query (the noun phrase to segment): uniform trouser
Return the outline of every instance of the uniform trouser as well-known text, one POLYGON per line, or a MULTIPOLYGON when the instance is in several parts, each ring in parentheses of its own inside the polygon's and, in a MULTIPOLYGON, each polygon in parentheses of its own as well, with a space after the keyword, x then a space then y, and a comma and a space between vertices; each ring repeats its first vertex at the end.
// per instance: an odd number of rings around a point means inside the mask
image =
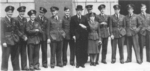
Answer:
POLYGON ((140 47, 140 51, 141 61, 143 61, 143 49, 145 45, 146 39, 145 38, 147 37, 140 34, 139 35, 139 41, 140 45, 139 43, 140 47))
POLYGON ((146 53, 147 61, 150 62, 150 32, 147 32, 146 39, 146 53))
POLYGON ((55 66, 55 58, 56 56, 56 61, 57 65, 62 65, 62 51, 63 45, 63 41, 52 41, 50 47, 51 45, 51 64, 50 62, 51 66, 55 66))
POLYGON ((39 53, 40 45, 38 44, 28 44, 28 51, 29 63, 29 67, 31 67, 38 68, 39 66, 39 53))
MULTIPOLYGON (((108 38, 102 38, 102 61, 101 59, 102 63, 104 61, 106 61, 107 48, 108 42, 108 38)), ((99 59, 99 54, 97 58, 99 59)))
POLYGON ((7 47, 2 47, 2 59, 1 70, 8 70, 8 63, 10 55, 11 55, 11 59, 13 70, 20 70, 19 61, 19 49, 18 45, 12 45, 14 46, 7 45, 7 47))
POLYGON ((115 38, 111 40, 112 50, 112 61, 116 61, 116 55, 117 43, 118 45, 120 57, 120 61, 124 61, 123 49, 124 43, 124 37, 119 37, 121 38, 115 38))
POLYGON ((73 39, 69 39, 68 41, 68 39, 64 39, 63 44, 63 63, 67 63, 67 48, 69 43, 70 49, 70 64, 74 64, 75 54, 75 43, 73 39))
POLYGON ((41 45, 42 55, 42 64, 43 66, 47 66, 47 41, 41 41, 41 45))
POLYGON ((133 36, 127 36, 127 50, 128 54, 127 57, 127 61, 132 61, 132 47, 133 45, 134 49, 136 57, 137 62, 141 62, 140 51, 139 43, 138 36, 137 34, 133 36))
POLYGON ((21 60, 21 66, 22 70, 26 69, 27 67, 27 48, 26 43, 27 45, 26 41, 20 40, 19 45, 20 52, 21 60))

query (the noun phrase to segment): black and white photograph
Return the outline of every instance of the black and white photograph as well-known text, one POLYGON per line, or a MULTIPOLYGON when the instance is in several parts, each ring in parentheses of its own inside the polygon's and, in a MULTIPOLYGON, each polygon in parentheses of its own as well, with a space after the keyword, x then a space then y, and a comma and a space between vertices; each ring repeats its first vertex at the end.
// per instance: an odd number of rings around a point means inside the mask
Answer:
POLYGON ((0 0, 0 71, 150 71, 150 0, 0 0))

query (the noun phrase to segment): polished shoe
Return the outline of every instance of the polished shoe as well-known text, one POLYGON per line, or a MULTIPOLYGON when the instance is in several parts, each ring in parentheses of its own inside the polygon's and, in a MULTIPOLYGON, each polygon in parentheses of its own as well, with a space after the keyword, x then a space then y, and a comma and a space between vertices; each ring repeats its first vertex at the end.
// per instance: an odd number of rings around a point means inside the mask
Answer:
POLYGON ((124 63, 130 63, 131 61, 132 60, 128 60, 124 63))
POLYGON ((96 66, 96 62, 95 63, 94 61, 93 66, 96 66))
POLYGON ((49 67, 46 65, 42 67, 47 68, 49 67))
POLYGON ((66 66, 67 64, 68 63, 63 63, 63 66, 66 66))
POLYGON ((124 61, 122 60, 119 62, 122 64, 124 64, 124 61))
POLYGON ((96 65, 99 65, 98 61, 97 63, 96 61, 96 65))
POLYGON ((79 68, 81 66, 77 65, 76 64, 76 68, 79 68))
POLYGON ((34 67, 30 67, 29 70, 34 70, 34 67))
POLYGON ((75 66, 75 64, 74 63, 70 63, 71 66, 75 66))
POLYGON ((111 63, 113 64, 117 61, 113 61, 111 63))
POLYGON ((63 65, 56 65, 59 67, 63 67, 63 65))
POLYGON ((30 70, 26 67, 21 70, 30 70))
POLYGON ((85 68, 85 66, 83 65, 80 66, 83 68, 85 68))
POLYGON ((103 64, 107 64, 107 62, 106 61, 102 61, 103 64))
POLYGON ((136 63, 141 64, 142 64, 142 61, 139 61, 136 63))
POLYGON ((51 66, 51 68, 55 68, 55 66, 51 66))
POLYGON ((38 67, 33 68, 36 70, 40 70, 40 68, 38 67))
POLYGON ((90 62, 90 66, 93 66, 93 62, 90 62))

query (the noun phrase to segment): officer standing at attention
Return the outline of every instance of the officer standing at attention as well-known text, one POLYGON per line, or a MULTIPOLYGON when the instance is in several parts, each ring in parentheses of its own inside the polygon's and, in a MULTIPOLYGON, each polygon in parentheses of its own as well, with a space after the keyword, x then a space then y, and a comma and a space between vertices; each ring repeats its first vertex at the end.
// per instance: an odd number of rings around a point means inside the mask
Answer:
POLYGON ((113 6, 115 13, 115 14, 110 17, 109 20, 110 31, 111 37, 112 52, 112 59, 111 63, 115 63, 116 61, 116 53, 117 43, 118 45, 120 56, 120 63, 123 64, 124 62, 123 48, 124 44, 124 35, 126 35, 125 26, 123 23, 124 15, 122 15, 120 14, 120 10, 121 6, 119 5, 115 5, 113 6))
MULTIPOLYGON (((87 9, 87 11, 89 13, 85 14, 85 16, 88 22, 90 20, 90 15, 89 14, 92 12, 93 9, 93 5, 87 5, 85 7, 87 9)), ((87 53, 85 56, 86 56, 86 62, 88 62, 88 52, 87 53)), ((88 51, 88 50, 87 51, 88 51)), ((91 60, 90 61, 91 61, 91 60)))
POLYGON ((127 7, 128 11, 128 15, 124 18, 123 23, 125 24, 126 30, 127 34, 126 32, 127 40, 127 53, 128 51, 127 59, 126 63, 128 63, 132 61, 131 57, 132 59, 132 46, 134 48, 137 61, 137 63, 141 64, 142 62, 141 63, 140 51, 139 42, 138 33, 141 27, 139 22, 138 21, 138 16, 137 15, 133 13, 134 9, 134 5, 132 4, 128 4, 127 7))
MULTIPOLYGON (((105 64, 107 64, 106 60, 107 48, 108 42, 108 38, 110 35, 109 31, 109 27, 108 20, 109 16, 105 14, 105 10, 106 6, 103 4, 101 4, 98 8, 100 12, 101 13, 97 16, 97 20, 100 24, 100 32, 102 40, 102 58, 101 62, 105 64)), ((100 58, 98 56, 98 59, 97 60, 100 58)), ((97 61, 97 62, 98 62, 99 61, 97 61)))
POLYGON ((34 10, 30 10, 28 13, 28 14, 30 18, 30 19, 27 24, 26 27, 27 34, 28 38, 27 42, 28 48, 29 64, 30 70, 40 70, 39 65, 39 53, 40 45, 41 37, 40 36, 42 32, 43 34, 43 31, 42 30, 39 22, 35 20, 36 16, 36 11, 34 10))
MULTIPOLYGON (((140 50, 141 60, 143 63, 143 49, 145 45, 149 45, 150 42, 148 42, 149 40, 149 38, 145 36, 147 35, 148 37, 149 31, 148 33, 148 29, 150 22, 150 14, 146 13, 147 8, 145 4, 141 4, 141 13, 139 14, 139 18, 138 19, 142 27, 140 31, 139 32, 139 36, 140 50), (147 43, 149 44, 144 44, 147 43)), ((146 47, 146 51, 147 61, 149 60, 150 63, 150 53, 149 55, 150 51, 150 48, 148 47, 146 47)))
POLYGON ((39 11, 39 15, 37 16, 35 20, 38 22, 39 22, 40 25, 43 32, 40 37, 41 37, 41 42, 40 42, 42 53, 42 66, 45 68, 49 67, 47 65, 47 32, 48 20, 45 16, 45 15, 47 12, 47 11, 44 7, 40 7, 39 11))
POLYGON ((14 11, 14 7, 12 6, 7 6, 5 9, 6 15, 5 17, 1 19, 1 37, 2 53, 2 59, 1 70, 7 71, 8 69, 8 63, 10 55, 11 55, 11 59, 13 70, 20 70, 19 61, 19 50, 18 43, 19 39, 18 32, 18 28, 16 20, 13 18, 12 17, 14 11))
POLYGON ((74 62, 75 56, 75 43, 73 38, 71 34, 70 33, 70 22, 71 18, 70 13, 70 9, 68 7, 64 7, 64 12, 65 14, 62 21, 62 26, 66 34, 66 35, 63 42, 63 65, 65 66, 66 65, 68 61, 67 60, 67 51, 68 45, 69 43, 70 51, 70 65, 74 66, 75 64, 74 65, 75 60, 74 62))
POLYGON ((62 67, 63 67, 62 58, 62 52, 63 44, 63 40, 65 37, 65 33, 62 27, 62 20, 58 15, 59 8, 54 6, 53 6, 49 9, 51 10, 52 16, 49 20, 48 27, 48 32, 47 30, 48 36, 48 43, 50 43, 51 49, 51 61, 50 65, 51 63, 51 68, 54 68, 55 67, 55 63, 58 63, 57 64, 57 66, 62 67), (56 62, 55 62, 55 58, 56 58, 56 62))
POLYGON ((19 52, 21 56, 21 66, 22 70, 28 70, 27 65, 27 45, 26 47, 27 43, 28 42, 26 42, 28 38, 27 37, 25 29, 26 29, 27 19, 23 16, 25 15, 26 7, 25 6, 21 6, 16 10, 20 13, 19 14, 16 19, 17 20, 18 30, 19 34, 18 32, 20 40, 18 45, 19 45, 20 52, 19 50, 19 52))

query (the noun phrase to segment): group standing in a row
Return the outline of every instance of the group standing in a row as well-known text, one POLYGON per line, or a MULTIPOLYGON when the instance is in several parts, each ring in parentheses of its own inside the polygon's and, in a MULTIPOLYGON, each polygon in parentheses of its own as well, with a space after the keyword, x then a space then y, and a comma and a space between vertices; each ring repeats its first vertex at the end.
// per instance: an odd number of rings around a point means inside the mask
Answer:
POLYGON ((14 10, 14 6, 7 6, 5 9, 6 15, 7 16, 1 19, 1 35, 2 55, 2 59, 1 70, 8 70, 8 60, 11 54, 11 59, 12 65, 14 70, 40 70, 39 65, 40 67, 39 58, 39 51, 41 47, 42 53, 42 65, 44 68, 48 68, 47 59, 47 43, 50 44, 51 51, 50 52, 50 67, 53 68, 56 66, 62 67, 67 65, 68 60, 67 59, 67 49, 69 43, 70 49, 70 65, 75 66, 76 64, 76 68, 83 67, 88 61, 88 56, 90 56, 90 66, 96 66, 99 62, 99 53, 102 46, 102 56, 101 63, 107 64, 106 58, 108 42, 108 38, 111 37, 112 55, 111 63, 114 64, 116 61, 116 55, 117 43, 119 49, 120 59, 120 63, 123 64, 124 62, 124 49, 123 49, 125 38, 127 41, 127 51, 128 55, 126 63, 131 62, 132 60, 132 48, 133 46, 136 55, 137 63, 141 64, 143 61, 143 48, 146 44, 146 53, 147 61, 150 62, 150 15, 146 11, 146 5, 141 3, 141 15, 134 14, 134 5, 132 4, 127 5, 128 15, 126 16, 120 14, 121 5, 115 5, 113 6, 115 14, 110 16, 105 14, 105 10, 106 6, 102 3, 98 8, 101 14, 97 15, 92 11, 94 5, 87 5, 86 8, 88 12, 86 15, 82 15, 82 11, 83 9, 81 5, 77 5, 76 10, 76 15, 72 16, 70 14, 70 10, 68 7, 64 7, 64 14, 63 18, 58 17, 59 9, 60 8, 53 6, 50 9, 52 15, 49 19, 44 16, 48 12, 44 7, 40 7, 39 11, 39 15, 37 16, 37 12, 34 10, 30 10, 28 13, 30 19, 28 22, 24 15, 26 11, 26 7, 24 6, 19 7, 17 10, 19 14, 16 18, 12 18, 14 10), (21 57, 21 69, 19 63, 19 53, 21 57), (27 55, 28 53, 29 67, 28 69, 27 65, 27 55), (76 62, 75 60, 76 57, 76 62))

